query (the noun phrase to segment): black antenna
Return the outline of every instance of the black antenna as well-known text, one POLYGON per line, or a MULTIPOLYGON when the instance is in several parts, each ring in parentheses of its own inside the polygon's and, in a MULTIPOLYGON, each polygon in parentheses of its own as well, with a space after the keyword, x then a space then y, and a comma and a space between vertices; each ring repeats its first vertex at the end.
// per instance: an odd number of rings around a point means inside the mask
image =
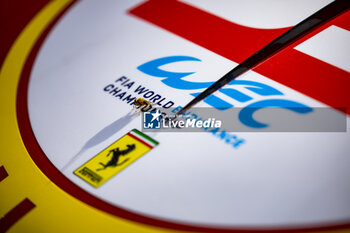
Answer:
POLYGON ((302 36, 310 32, 317 27, 325 23, 345 10, 349 9, 350 4, 350 0, 336 0, 315 13, 304 20, 271 42, 251 56, 238 65, 209 87, 201 93, 191 101, 175 115, 178 116, 185 112, 194 105, 207 97, 242 74, 251 69, 260 63, 298 39, 302 36))

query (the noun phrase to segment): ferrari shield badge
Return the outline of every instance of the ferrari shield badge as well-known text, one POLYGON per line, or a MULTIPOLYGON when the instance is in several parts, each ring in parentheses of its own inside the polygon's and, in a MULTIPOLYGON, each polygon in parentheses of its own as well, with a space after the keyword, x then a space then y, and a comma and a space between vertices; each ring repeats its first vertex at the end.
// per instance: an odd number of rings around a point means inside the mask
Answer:
POLYGON ((132 130, 118 140, 106 148, 76 170, 74 172, 75 176, 76 175, 91 185, 97 188, 117 174, 125 168, 145 154, 159 143, 141 132, 135 129, 132 130))

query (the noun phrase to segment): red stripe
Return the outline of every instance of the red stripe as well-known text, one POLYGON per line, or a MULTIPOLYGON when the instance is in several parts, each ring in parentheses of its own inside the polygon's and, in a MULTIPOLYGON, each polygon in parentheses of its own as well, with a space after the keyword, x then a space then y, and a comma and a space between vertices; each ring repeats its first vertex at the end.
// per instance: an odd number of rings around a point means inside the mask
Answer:
POLYGON ((348 12, 334 19, 334 25, 335 25, 342 28, 347 30, 350 31, 350 11, 346 11, 348 12))
POLYGON ((153 146, 147 143, 141 139, 135 136, 130 133, 127 134, 127 135, 144 144, 151 149, 153 148, 153 146))
POLYGON ((224 19, 181 2, 172 0, 165 1, 151 0, 129 11, 133 15, 141 18, 184 38, 189 40, 199 45, 238 63, 241 62, 284 32, 290 28, 270 29, 257 29, 233 23, 224 19))
POLYGON ((3 167, 5 166, 1 166, 0 169, 0 182, 5 179, 8 175, 8 174, 5 168, 3 167))
POLYGON ((350 115, 350 93, 348 90, 350 86, 350 73, 337 67, 294 49, 294 47, 302 43, 332 25, 335 25, 344 28, 350 27, 350 11, 347 11, 333 20, 318 28, 318 29, 292 44, 287 48, 255 68, 253 70, 271 79, 298 91, 339 110, 350 115))
POLYGON ((254 70, 261 74, 289 87, 314 98, 335 108, 338 107, 346 107, 341 110, 350 114, 350 94, 349 90, 350 84, 350 77, 348 72, 307 55, 291 48, 291 49, 283 51, 256 68, 254 70), (285 72, 287 70, 290 72, 285 72))
POLYGON ((15 207, 8 212, 4 217, 0 219, 0 232, 5 232, 18 221, 25 215, 32 210, 35 206, 30 200, 26 198, 15 207))
MULTIPOLYGON (((260 29, 247 27, 233 23, 211 14, 181 2, 171 0, 169 1, 163 1, 151 0, 140 5, 130 11, 130 13, 197 44, 237 63, 241 62, 260 49, 289 28, 271 29, 260 29)), ((286 50, 277 54, 272 58, 266 61, 253 70, 273 80, 285 85, 335 108, 340 107, 350 109, 350 102, 349 93, 345 91, 345 87, 349 88, 349 81, 350 77, 349 73, 327 63, 318 60, 305 54, 294 51, 294 47, 314 35, 333 24, 349 30, 350 26, 350 11, 347 11, 292 45, 286 50)))

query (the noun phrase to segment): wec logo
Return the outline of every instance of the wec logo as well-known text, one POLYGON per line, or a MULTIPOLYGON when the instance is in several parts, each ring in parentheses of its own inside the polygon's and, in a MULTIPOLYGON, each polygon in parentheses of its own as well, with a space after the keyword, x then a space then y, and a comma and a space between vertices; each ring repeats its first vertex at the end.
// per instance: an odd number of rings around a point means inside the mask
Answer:
MULTIPOLYGON (((312 108, 298 102, 286 99, 278 98, 285 95, 283 93, 273 87, 259 82, 246 80, 233 80, 218 91, 232 99, 232 102, 227 102, 213 94, 206 98, 204 102, 217 109, 222 111, 234 107, 233 101, 236 101, 242 103, 251 102, 240 111, 239 116, 239 120, 246 126, 254 128, 264 128, 268 127, 268 124, 260 122, 253 118, 253 114, 260 109, 270 107, 283 108, 299 114, 306 114, 312 112, 312 108), (234 88, 238 86, 242 86, 246 89, 258 95, 266 97, 265 99, 254 101, 255 98, 234 88)), ((162 78, 161 82, 170 87, 183 90, 195 90, 208 88, 208 87, 215 82, 198 82, 186 81, 183 78, 194 73, 195 72, 188 72, 184 73, 178 72, 171 72, 160 69, 159 67, 170 63, 186 61, 195 61, 200 62, 201 60, 197 58, 188 56, 170 56, 152 60, 137 67, 137 69, 146 74, 155 77, 162 78)), ((196 91, 189 94, 195 97, 201 93, 201 92, 196 91)))

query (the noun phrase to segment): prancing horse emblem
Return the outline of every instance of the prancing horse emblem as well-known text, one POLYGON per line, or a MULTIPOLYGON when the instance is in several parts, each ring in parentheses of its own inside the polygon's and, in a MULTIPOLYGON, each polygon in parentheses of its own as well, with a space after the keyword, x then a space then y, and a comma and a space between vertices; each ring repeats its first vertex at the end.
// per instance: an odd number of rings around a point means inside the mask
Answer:
POLYGON ((118 163, 120 156, 124 156, 136 148, 135 144, 130 144, 132 145, 127 145, 127 149, 123 150, 119 150, 119 147, 116 148, 109 151, 108 155, 107 153, 107 158, 112 152, 113 154, 111 160, 106 164, 104 164, 100 162, 99 164, 100 164, 104 167, 102 168, 96 169, 97 171, 106 169, 108 167, 115 167, 123 164, 129 160, 129 158, 125 159, 123 162, 119 163, 118 163))

